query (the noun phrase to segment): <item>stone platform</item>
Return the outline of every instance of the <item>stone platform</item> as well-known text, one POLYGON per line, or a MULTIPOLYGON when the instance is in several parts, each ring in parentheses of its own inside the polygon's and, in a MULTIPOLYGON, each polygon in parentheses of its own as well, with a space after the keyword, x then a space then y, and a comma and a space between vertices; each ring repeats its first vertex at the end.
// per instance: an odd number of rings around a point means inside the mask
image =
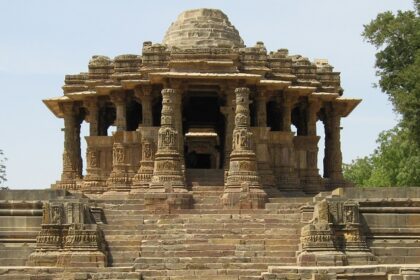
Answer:
MULTIPOLYGON (((420 202, 420 192, 417 188, 357 189, 338 189, 329 193, 323 193, 313 197, 302 193, 280 193, 279 197, 270 198, 263 209, 224 209, 219 198, 223 193, 223 186, 192 186, 190 192, 193 198, 193 208, 175 210, 165 213, 146 210, 142 196, 119 193, 87 196, 60 191, 1 191, 0 196, 2 213, 0 227, 0 240, 2 249, 0 255, 0 279, 198 279, 396 279, 418 279, 420 256, 420 212, 418 206, 420 202), (29 261, 35 252, 42 251, 39 238, 45 219, 45 205, 54 205, 57 200, 66 203, 77 201, 87 206, 94 222, 103 237, 103 246, 98 246, 95 252, 100 251, 106 256, 105 266, 90 261, 76 268, 62 263, 33 265, 29 261), (321 238, 317 249, 306 245, 305 226, 317 224, 323 217, 322 209, 326 202, 330 209, 336 201, 357 202, 361 227, 359 232, 365 248, 329 247, 329 252, 341 253, 345 257, 340 264, 311 266, 298 260, 300 255, 307 253, 325 252, 321 238), (351 264, 357 252, 369 253, 370 262, 362 258, 356 259, 357 264, 351 264), (388 199, 377 197, 394 197, 388 199)), ((329 223, 339 237, 341 228, 338 221, 332 219, 329 223)), ((49 252, 64 252, 66 247, 54 249, 49 252)))

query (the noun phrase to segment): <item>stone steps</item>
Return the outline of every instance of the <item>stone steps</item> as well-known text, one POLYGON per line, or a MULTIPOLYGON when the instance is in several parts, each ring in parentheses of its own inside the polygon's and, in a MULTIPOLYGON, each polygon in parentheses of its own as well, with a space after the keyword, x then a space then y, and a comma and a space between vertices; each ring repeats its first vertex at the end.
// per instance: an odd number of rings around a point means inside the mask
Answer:
POLYGON ((34 251, 35 247, 35 244, 13 244, 13 246, 1 246, 0 249, 0 266, 22 266, 26 265, 26 262, 30 254, 34 251))
MULTIPOLYGON (((202 279, 201 276, 207 277, 232 276, 237 277, 241 275, 244 276, 258 276, 262 273, 260 269, 211 269, 207 270, 207 269, 198 270, 190 269, 186 270, 182 269, 183 270, 139 270, 142 274, 143 279, 153 279, 151 278, 146 278, 149 276, 167 276, 171 277, 170 280, 174 276, 180 276, 184 277, 186 276, 197 277, 201 277, 198 279, 202 279)), ((227 279, 225 278, 218 278, 221 279, 227 279)), ((214 278, 208 278, 211 279, 216 279, 214 278)))
POLYGON ((238 210, 222 209, 219 196, 223 193, 223 186, 201 186, 193 185, 191 189, 194 197, 194 209, 175 210, 168 214, 151 213, 144 209, 143 199, 127 200, 102 200, 97 204, 103 207, 107 223, 101 225, 109 248, 109 262, 113 267, 134 265, 141 270, 143 279, 187 279, 191 277, 203 279, 258 279, 262 272, 267 270, 268 265, 289 264, 296 264, 296 252, 298 248, 300 228, 300 215, 297 209, 304 203, 297 199, 275 201, 265 209, 238 210))

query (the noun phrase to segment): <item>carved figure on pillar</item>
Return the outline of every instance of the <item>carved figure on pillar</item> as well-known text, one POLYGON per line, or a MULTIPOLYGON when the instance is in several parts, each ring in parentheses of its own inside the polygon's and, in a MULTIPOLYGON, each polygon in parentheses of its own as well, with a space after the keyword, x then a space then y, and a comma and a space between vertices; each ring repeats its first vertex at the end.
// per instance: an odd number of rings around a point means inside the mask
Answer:
POLYGON ((134 176, 132 186, 132 192, 142 192, 146 191, 149 187, 153 174, 154 165, 155 145, 151 139, 146 138, 143 139, 141 144, 142 148, 140 167, 136 175, 134 176))
POLYGON ((94 148, 88 147, 86 153, 87 171, 83 181, 82 187, 82 191, 88 193, 103 193, 106 189, 106 182, 101 176, 100 158, 101 152, 94 148))
POLYGON ((232 139, 232 150, 229 163, 229 169, 226 180, 224 193, 222 197, 222 201, 225 207, 230 208, 262 208, 265 204, 267 196, 260 183, 260 178, 257 169, 257 164, 255 152, 253 151, 252 138, 253 136, 250 127, 249 98, 249 88, 236 88, 235 93, 236 98, 235 123, 232 139))
POLYGON ((116 132, 114 135, 114 141, 112 154, 113 158, 113 168, 111 173, 107 181, 108 190, 113 191, 129 191, 131 187, 132 177, 133 176, 129 171, 129 167, 126 161, 126 148, 123 142, 123 132, 116 132))
POLYGON ((186 189, 184 177, 182 170, 181 158, 178 141, 179 138, 177 128, 175 124, 174 111, 174 99, 177 92, 173 89, 166 88, 162 90, 162 102, 161 125, 158 134, 158 145, 155 157, 153 174, 148 192, 145 196, 146 206, 150 208, 166 210, 173 208, 190 208, 191 196, 186 189))

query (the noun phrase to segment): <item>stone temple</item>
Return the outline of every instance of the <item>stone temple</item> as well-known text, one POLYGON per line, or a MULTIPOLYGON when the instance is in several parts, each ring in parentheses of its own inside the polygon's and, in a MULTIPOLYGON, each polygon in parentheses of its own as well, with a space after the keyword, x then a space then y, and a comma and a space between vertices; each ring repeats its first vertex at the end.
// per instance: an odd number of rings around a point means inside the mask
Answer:
POLYGON ((188 279, 233 279, 238 280, 279 279, 350 279, 399 280, 420 279, 420 188, 355 188, 343 179, 340 137, 340 119, 348 116, 361 100, 343 97, 339 73, 324 59, 310 60, 302 55, 290 55, 287 49, 268 52, 261 41, 247 48, 237 30, 221 10, 199 9, 182 12, 167 30, 162 43, 143 42, 141 54, 124 54, 112 58, 96 54, 89 62, 88 71, 66 76, 62 96, 43 100, 54 115, 64 120, 64 146, 61 178, 48 190, 0 191, 0 279, 154 279, 165 280, 188 279), (322 177, 318 168, 319 133, 325 134, 322 177), (83 121, 89 124, 89 135, 82 139, 80 131, 83 121), (82 156, 81 141, 87 142, 85 166, 82 156), (317 131, 317 122, 323 123, 323 131, 317 131))

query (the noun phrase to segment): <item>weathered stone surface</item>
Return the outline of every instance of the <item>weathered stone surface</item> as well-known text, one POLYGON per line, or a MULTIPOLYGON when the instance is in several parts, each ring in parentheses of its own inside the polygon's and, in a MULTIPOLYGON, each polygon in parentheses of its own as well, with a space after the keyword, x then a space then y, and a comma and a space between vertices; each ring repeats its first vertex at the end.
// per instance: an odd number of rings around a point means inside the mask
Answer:
POLYGON ((49 109, 64 121, 63 168, 60 181, 52 185, 53 190, 12 191, 0 190, 0 279, 146 279, 170 280, 187 279, 222 279, 247 280, 276 279, 323 280, 327 279, 390 280, 419 279, 420 247, 420 188, 386 188, 374 189, 344 188, 352 185, 343 179, 340 134, 341 118, 348 116, 361 100, 342 97, 339 75, 325 59, 312 61, 300 55, 289 55, 287 48, 268 53, 262 41, 251 47, 245 47, 237 31, 220 10, 199 9, 183 12, 167 31, 163 44, 143 42, 142 54, 125 54, 112 58, 96 55, 90 60, 87 73, 65 76, 64 96, 43 100, 49 109), (324 122, 325 146, 323 179, 317 167, 319 137, 317 121, 324 122), (80 128, 83 121, 89 123, 85 174, 82 164, 80 128), (115 125, 115 133, 107 133, 115 125))
POLYGON ((171 24, 162 43, 169 45, 168 46, 180 48, 194 48, 200 47, 204 48, 215 47, 243 47, 243 40, 240 38, 239 33, 231 23, 230 23, 228 18, 222 11, 213 9, 198 9, 194 10, 189 10, 180 14, 175 22, 171 24))

